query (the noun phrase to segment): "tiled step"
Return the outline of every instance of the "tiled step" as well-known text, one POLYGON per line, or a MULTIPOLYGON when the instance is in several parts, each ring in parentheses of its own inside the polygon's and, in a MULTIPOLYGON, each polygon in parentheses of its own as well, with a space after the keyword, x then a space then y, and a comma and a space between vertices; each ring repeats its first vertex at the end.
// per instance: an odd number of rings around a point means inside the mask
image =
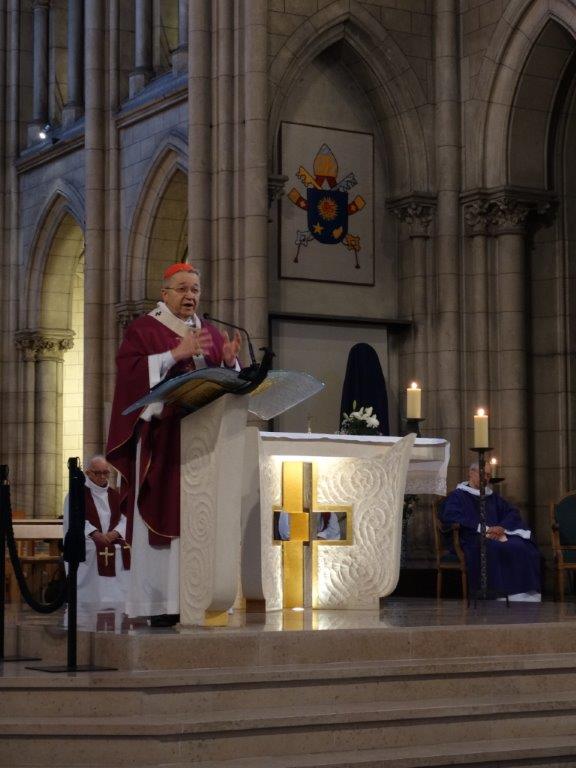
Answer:
POLYGON ((119 672, 66 675, 53 675, 25 670, 21 664, 10 674, 11 666, 7 664, 0 680, 0 717, 102 717, 120 715, 162 716, 176 711, 181 715, 201 711, 206 713, 239 708, 248 709, 323 704, 418 701, 434 699, 490 696, 496 690, 510 694, 538 696, 576 691, 576 654, 554 656, 462 658, 450 661, 406 660, 357 664, 332 664, 209 670, 168 670, 164 672, 119 672))
POLYGON ((17 717, 0 719, 0 766, 33 765, 40 749, 48 765, 57 759, 62 766, 133 763, 136 743, 143 765, 157 765, 162 762, 231 760, 239 755, 250 757, 298 755, 372 749, 422 748, 450 744, 484 740, 487 745, 499 740, 522 737, 529 732, 534 746, 553 732, 556 738, 570 738, 576 734, 576 694, 569 692, 541 697, 503 695, 499 691, 494 695, 477 699, 434 699, 426 702, 362 703, 349 703, 256 710, 237 709, 214 713, 200 712, 193 716, 170 715, 149 717, 27 718, 17 717))

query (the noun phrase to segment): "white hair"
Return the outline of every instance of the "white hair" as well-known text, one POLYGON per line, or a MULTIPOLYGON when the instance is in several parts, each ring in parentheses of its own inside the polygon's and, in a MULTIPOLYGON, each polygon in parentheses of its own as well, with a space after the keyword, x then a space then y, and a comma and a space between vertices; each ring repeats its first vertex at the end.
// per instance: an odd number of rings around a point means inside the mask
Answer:
POLYGON ((101 460, 108 464, 108 462, 106 458, 103 454, 94 454, 89 460, 85 466, 88 468, 91 466, 94 461, 101 460))

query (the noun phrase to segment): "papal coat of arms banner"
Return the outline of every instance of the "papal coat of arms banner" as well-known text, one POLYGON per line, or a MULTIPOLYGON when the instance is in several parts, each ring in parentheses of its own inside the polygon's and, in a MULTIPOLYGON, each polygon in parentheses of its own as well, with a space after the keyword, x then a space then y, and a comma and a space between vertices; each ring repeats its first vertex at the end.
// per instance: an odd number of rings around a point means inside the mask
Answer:
POLYGON ((374 285, 374 204, 373 181, 373 135, 368 133, 340 130, 283 121, 280 138, 281 172, 288 177, 280 210, 280 278, 287 278, 370 285, 374 285))

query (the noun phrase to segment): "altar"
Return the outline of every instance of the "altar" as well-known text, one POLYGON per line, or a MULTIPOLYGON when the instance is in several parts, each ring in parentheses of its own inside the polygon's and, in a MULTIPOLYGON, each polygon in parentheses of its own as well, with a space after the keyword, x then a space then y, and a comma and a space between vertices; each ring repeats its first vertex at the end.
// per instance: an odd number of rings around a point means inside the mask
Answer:
POLYGON ((306 373, 269 370, 271 358, 269 351, 262 363, 237 372, 219 368, 199 369, 163 382, 127 409, 126 414, 153 403, 171 402, 189 411, 181 420, 180 502, 181 520, 179 599, 181 626, 189 627, 208 622, 226 623, 229 607, 245 604, 247 610, 312 609, 378 609, 380 599, 392 593, 399 579, 404 494, 445 494, 450 445, 444 439, 418 438, 412 433, 402 437, 261 432, 255 427, 246 427, 248 413, 266 422, 319 392, 324 385, 306 373))
POLYGON ((344 609, 378 609, 379 599, 392 593, 399 579, 403 499, 406 493, 445 494, 450 445, 446 440, 430 438, 361 436, 262 432, 249 428, 245 458, 245 481, 242 518, 242 593, 247 602, 263 601, 267 611, 285 608, 344 609), (336 540, 327 540, 317 536, 317 516, 329 512, 337 516, 341 531, 336 540), (279 541, 277 521, 279 514, 290 516, 292 524, 290 541, 279 541))

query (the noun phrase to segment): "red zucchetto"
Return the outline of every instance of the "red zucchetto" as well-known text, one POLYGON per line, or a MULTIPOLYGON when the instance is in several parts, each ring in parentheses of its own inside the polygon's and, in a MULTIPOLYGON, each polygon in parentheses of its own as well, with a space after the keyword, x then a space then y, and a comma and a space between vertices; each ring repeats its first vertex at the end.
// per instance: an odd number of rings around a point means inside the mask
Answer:
POLYGON ((166 280, 170 278, 175 274, 179 272, 190 272, 195 271, 193 265, 186 263, 176 263, 171 265, 165 270, 162 277, 166 280))

